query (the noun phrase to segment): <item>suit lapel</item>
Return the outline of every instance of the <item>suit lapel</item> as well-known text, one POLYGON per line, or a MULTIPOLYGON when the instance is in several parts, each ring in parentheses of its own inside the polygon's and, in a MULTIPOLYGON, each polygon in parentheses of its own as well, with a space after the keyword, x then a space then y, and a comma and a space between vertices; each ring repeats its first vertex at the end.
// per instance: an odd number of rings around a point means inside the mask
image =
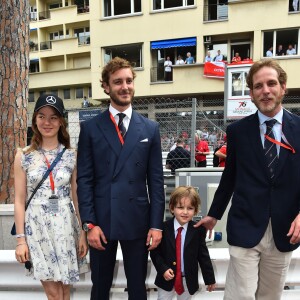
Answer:
POLYGON ((105 138, 107 142, 110 146, 117 156, 119 156, 122 149, 122 146, 118 137, 115 126, 110 118, 110 115, 109 110, 107 110, 101 114, 99 120, 97 124, 99 129, 102 131, 105 138))
MULTIPOLYGON (((282 131, 286 139, 290 145, 294 145, 296 143, 294 142, 293 129, 294 125, 293 120, 289 113, 284 110, 283 111, 282 131)), ((282 169, 285 164, 287 158, 290 153, 290 150, 280 147, 279 158, 275 173, 275 180, 279 173, 280 174, 282 169)), ((281 139, 281 143, 285 143, 285 141, 281 139)))
POLYGON ((136 112, 132 111, 132 115, 127 133, 126 132, 126 137, 124 145, 122 147, 115 171, 114 176, 117 176, 124 164, 125 163, 132 152, 136 145, 139 141, 142 131, 143 132, 145 124, 143 123, 141 118, 136 112))
POLYGON ((188 246, 191 241, 194 234, 194 233, 197 229, 193 227, 193 223, 191 222, 189 222, 188 225, 186 234, 185 238, 184 247, 185 248, 188 246))
POLYGON ((172 219, 168 220, 166 224, 167 228, 167 230, 162 233, 165 234, 166 238, 172 247, 172 249, 175 251, 176 248, 175 241, 174 224, 174 216, 172 219))

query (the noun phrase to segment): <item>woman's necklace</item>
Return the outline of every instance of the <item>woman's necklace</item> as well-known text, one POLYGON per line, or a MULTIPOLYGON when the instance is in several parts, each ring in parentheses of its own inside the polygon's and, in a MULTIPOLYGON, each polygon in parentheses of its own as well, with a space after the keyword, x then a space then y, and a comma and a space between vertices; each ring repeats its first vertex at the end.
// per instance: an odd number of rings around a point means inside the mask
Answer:
POLYGON ((42 148, 40 148, 43 153, 53 151, 59 149, 60 145, 60 143, 58 143, 56 147, 51 149, 45 149, 41 147, 42 148))

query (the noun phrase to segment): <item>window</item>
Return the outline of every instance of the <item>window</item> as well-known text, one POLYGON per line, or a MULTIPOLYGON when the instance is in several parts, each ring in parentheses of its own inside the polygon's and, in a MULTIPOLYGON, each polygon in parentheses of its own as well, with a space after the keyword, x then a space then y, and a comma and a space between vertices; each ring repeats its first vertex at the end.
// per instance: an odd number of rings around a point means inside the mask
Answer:
POLYGON ((204 9, 204 21, 210 21, 217 20, 228 19, 228 0, 205 0, 204 9))
POLYGON ((62 3, 61 2, 59 3, 55 3, 49 4, 49 9, 53 9, 62 7, 62 3))
POLYGON ((105 50, 104 58, 104 62, 107 63, 112 59, 117 56, 123 58, 127 60, 131 63, 134 68, 142 67, 142 44, 130 44, 128 45, 116 46, 106 47, 105 50))
POLYGON ((173 39, 167 40, 163 40, 155 41, 151 42, 151 59, 152 63, 151 72, 151 82, 164 81, 164 63, 168 55, 171 61, 175 64, 178 57, 180 55, 184 61, 186 60, 188 51, 192 56, 191 62, 196 61, 196 37, 189 37, 187 38, 173 39))
POLYGON ((128 14, 132 14, 141 12, 141 0, 104 0, 104 16, 107 17, 122 15, 128 14))
POLYGON ((75 0, 75 4, 77 5, 77 9, 78 13, 84 13, 89 12, 89 0, 75 0))
POLYGON ((74 34, 78 39, 78 43, 79 45, 88 44, 90 43, 90 31, 89 27, 85 27, 83 28, 79 28, 74 30, 74 34))
POLYGON ((37 59, 32 59, 34 60, 30 60, 29 74, 30 73, 34 73, 39 72, 39 60, 37 59))
POLYGON ((210 53, 211 58, 212 56, 213 61, 220 59, 223 61, 227 61, 228 59, 227 48, 228 50, 228 44, 224 42, 225 43, 214 43, 208 46, 207 49, 210 53), (218 55, 222 55, 218 58, 217 57, 218 55))
POLYGON ((248 74, 248 70, 240 70, 238 71, 229 73, 229 82, 231 82, 231 93, 228 94, 232 97, 237 96, 239 96, 239 98, 250 95, 250 91, 248 87, 247 88, 246 79, 248 74))
MULTIPOLYGON (((63 39, 65 38, 64 34, 62 30, 59 31, 50 33, 50 40, 56 40, 63 39)), ((69 35, 69 31, 67 28, 66 33, 66 37, 70 36, 69 35)))
POLYGON ((41 96, 47 93, 46 92, 46 91, 41 90, 40 92, 39 90, 39 95, 41 96))
POLYGON ((280 30, 264 32, 263 56, 268 57, 272 57, 277 56, 277 57, 285 55, 297 55, 299 47, 299 28, 295 29, 280 30))
POLYGON ((55 95, 58 96, 58 90, 51 90, 50 93, 55 95))
POLYGON ((289 12, 298 12, 300 11, 299 0, 289 0, 289 12))
POLYGON ((88 88, 88 97, 91 98, 92 96, 92 89, 90 85, 88 88))
POLYGON ((70 99, 71 98, 70 95, 70 89, 64 89, 63 91, 64 95, 64 99, 70 99))
POLYGON ((82 99, 83 97, 83 88, 76 88, 76 92, 75 90, 76 94, 76 99, 82 99))
POLYGON ((29 97, 28 102, 34 102, 34 91, 29 91, 29 97))
POLYGON ((153 0, 153 10, 160 10, 173 8, 182 7, 193 6, 194 4, 194 0, 153 0))

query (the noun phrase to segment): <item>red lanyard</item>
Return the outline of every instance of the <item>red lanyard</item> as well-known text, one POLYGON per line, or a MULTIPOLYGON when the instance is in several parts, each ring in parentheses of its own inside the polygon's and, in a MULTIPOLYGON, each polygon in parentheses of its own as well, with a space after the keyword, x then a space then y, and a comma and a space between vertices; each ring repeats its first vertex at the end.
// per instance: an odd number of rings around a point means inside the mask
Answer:
POLYGON ((112 121, 115 126, 119 139, 122 145, 124 145, 124 140, 119 129, 117 124, 112 114, 111 113, 110 111, 110 117, 112 121))
MULTIPOLYGON (((55 194, 55 190, 54 181, 52 173, 52 170, 49 175, 50 181, 50 185, 52 192, 52 194, 55 194)), ((43 152, 46 162, 46 163, 48 167, 49 170, 50 166, 50 165, 48 160, 44 153, 43 152)))
POLYGON ((285 141, 287 144, 284 144, 272 138, 265 134, 266 135, 264 135, 266 139, 267 139, 271 142, 275 144, 280 146, 289 150, 294 154, 296 153, 295 149, 289 144, 288 145, 286 138, 285 141))

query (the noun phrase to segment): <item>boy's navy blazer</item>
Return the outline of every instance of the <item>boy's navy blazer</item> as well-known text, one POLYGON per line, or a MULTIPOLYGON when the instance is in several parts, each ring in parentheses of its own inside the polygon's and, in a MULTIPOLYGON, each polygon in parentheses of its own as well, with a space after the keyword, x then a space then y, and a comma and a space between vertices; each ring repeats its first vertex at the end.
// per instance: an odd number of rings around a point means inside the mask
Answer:
POLYGON ((152 121, 133 111, 123 147, 116 132, 116 128, 110 117, 109 109, 101 114, 88 121, 82 122, 78 147, 77 175, 79 206, 82 222, 90 222, 100 226, 107 238, 113 240, 129 240, 141 238, 146 238, 149 228, 162 229, 165 204, 162 159, 160 136, 158 123, 152 121))
POLYGON ((280 147, 279 160, 275 172, 274 180, 270 180, 261 140, 259 121, 257 113, 251 115, 233 123, 227 127, 227 152, 226 165, 208 215, 220 220, 232 196, 231 207, 228 215, 227 228, 228 244, 245 248, 251 248, 257 245, 262 239, 271 217, 272 228, 275 245, 280 252, 287 252, 296 249, 299 245, 291 245, 287 234, 293 221, 300 211, 300 117, 283 110, 282 131, 288 142, 295 150, 294 154, 290 150, 280 147))
MULTIPOLYGON (((199 264, 205 284, 208 285, 215 283, 214 271, 205 240, 206 234, 206 229, 202 226, 198 228, 192 226, 196 223, 190 220, 186 233, 184 247, 184 266, 186 283, 190 294, 192 295, 199 289, 198 270, 198 264, 199 264)), ((154 283, 159 287, 167 291, 171 291, 174 286, 174 280, 166 281, 163 276, 163 275, 170 267, 176 275, 176 252, 175 243, 174 222, 174 218, 164 222, 163 231, 163 237, 159 246, 150 252, 151 259, 157 271, 157 275, 154 283)))

